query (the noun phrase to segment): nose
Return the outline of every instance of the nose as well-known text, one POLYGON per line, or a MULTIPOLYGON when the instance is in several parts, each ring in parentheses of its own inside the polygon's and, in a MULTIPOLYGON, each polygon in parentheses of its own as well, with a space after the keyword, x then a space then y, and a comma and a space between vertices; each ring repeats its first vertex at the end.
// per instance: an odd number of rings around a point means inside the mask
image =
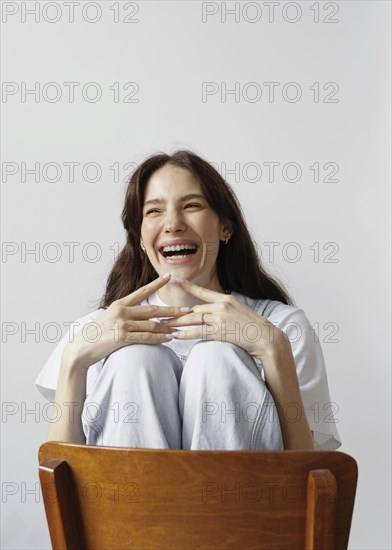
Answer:
POLYGON ((170 212, 168 210, 164 222, 165 232, 173 232, 182 231, 186 229, 186 225, 182 216, 176 209, 170 212))

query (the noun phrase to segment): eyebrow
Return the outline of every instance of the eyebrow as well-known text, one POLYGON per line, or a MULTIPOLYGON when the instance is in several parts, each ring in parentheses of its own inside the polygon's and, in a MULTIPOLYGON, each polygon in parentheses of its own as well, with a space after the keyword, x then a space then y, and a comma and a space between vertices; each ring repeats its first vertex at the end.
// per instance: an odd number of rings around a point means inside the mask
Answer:
MULTIPOLYGON (((207 200, 206 197, 200 194, 194 193, 189 193, 191 194, 183 195, 180 199, 180 201, 185 201, 190 199, 199 198, 206 200, 207 200)), ((144 205, 145 206, 149 204, 161 204, 165 202, 166 201, 162 198, 156 198, 145 202, 144 205)))

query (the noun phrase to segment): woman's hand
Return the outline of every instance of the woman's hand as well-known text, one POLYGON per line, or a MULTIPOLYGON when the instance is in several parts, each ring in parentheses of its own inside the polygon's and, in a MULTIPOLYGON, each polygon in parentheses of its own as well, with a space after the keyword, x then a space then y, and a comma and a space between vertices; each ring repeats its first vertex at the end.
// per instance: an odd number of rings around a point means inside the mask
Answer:
POLYGON ((189 281, 178 282, 184 290, 196 297, 208 303, 204 304, 198 304, 192 307, 192 311, 178 319, 170 319, 160 323, 174 327, 201 324, 200 328, 178 331, 177 340, 197 339, 208 340, 216 340, 235 344, 243 348, 251 355, 258 357, 261 361, 275 351, 276 346, 284 346, 290 345, 286 335, 265 318, 256 314, 249 308, 240 302, 233 296, 216 292, 196 285, 189 281))
POLYGON ((143 306, 137 305, 170 281, 170 277, 166 278, 160 277, 128 295, 114 302, 91 322, 84 326, 75 336, 74 340, 66 345, 64 352, 68 359, 75 359, 78 364, 78 368, 87 368, 118 349, 125 346, 138 343, 149 344, 159 344, 167 342, 171 339, 166 337, 176 330, 152 320, 149 318, 164 317, 176 318, 186 314, 179 307, 149 306, 143 306))

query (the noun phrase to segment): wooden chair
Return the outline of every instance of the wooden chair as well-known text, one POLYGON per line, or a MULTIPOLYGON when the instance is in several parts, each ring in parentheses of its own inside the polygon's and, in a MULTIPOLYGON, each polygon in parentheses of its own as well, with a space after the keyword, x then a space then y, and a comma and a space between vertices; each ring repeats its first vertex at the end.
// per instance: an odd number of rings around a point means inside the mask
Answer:
POLYGON ((46 442, 39 449, 39 472, 47 519, 53 548, 70 550, 89 549, 97 550, 142 549, 188 550, 201 549, 336 550, 347 549, 357 481, 357 464, 351 456, 335 451, 288 451, 272 452, 250 451, 203 451, 136 449, 91 446, 46 442))

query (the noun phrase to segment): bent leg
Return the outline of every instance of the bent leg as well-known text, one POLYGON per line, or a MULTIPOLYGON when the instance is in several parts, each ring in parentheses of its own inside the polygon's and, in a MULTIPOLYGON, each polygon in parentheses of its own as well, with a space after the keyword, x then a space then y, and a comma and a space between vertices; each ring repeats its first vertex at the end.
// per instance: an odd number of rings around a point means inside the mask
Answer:
POLYGON ((200 341, 192 348, 183 369, 179 392, 179 407, 183 422, 182 448, 196 450, 283 450, 283 445, 279 420, 273 399, 267 388, 254 359, 242 348, 231 343, 214 341, 200 341))
POLYGON ((178 389, 182 368, 181 361, 171 349, 162 345, 133 344, 119 349, 108 357, 92 389, 85 402, 82 415, 82 422, 87 444, 138 448, 181 449, 181 421, 178 409, 178 389))

